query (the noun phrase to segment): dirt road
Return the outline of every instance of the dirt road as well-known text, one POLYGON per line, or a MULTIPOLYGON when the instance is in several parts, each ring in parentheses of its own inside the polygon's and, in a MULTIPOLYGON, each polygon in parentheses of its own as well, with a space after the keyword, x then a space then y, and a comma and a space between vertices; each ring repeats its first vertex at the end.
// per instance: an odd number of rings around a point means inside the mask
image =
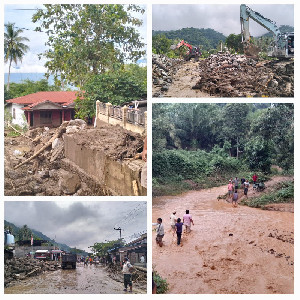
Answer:
POLYGON ((211 97, 210 95, 201 91, 196 89, 194 91, 192 88, 199 80, 199 75, 198 62, 191 61, 185 62, 182 66, 173 77, 173 81, 168 91, 164 95, 164 97, 170 97, 179 98, 181 97, 186 98, 207 97, 211 97))
MULTIPOLYGON (((160 248, 155 242, 155 232, 153 232, 153 266, 158 272, 169 284, 169 293, 234 294, 238 293, 259 294, 288 294, 294 292, 294 214, 289 212, 269 211, 241 206, 233 208, 231 204, 223 200, 218 201, 217 197, 226 193, 227 187, 223 186, 199 191, 193 191, 174 197, 161 197, 153 199, 153 223, 160 216, 165 226, 164 246, 160 248), (182 245, 177 247, 176 237, 170 230, 170 216, 173 210, 177 210, 176 217, 182 217, 186 209, 190 210, 195 224, 190 234, 183 234, 182 245)), ((267 188, 275 182, 282 179, 276 178, 265 184, 267 188)))
MULTIPOLYGON (((47 272, 41 275, 24 280, 13 286, 4 289, 4 294, 125 294, 124 290, 123 282, 118 282, 110 278, 106 270, 102 266, 94 265, 84 266, 82 264, 77 264, 77 268, 75 270, 69 269, 53 271, 54 272, 47 272)), ((146 291, 139 290, 133 284, 133 293, 146 293, 146 291)))

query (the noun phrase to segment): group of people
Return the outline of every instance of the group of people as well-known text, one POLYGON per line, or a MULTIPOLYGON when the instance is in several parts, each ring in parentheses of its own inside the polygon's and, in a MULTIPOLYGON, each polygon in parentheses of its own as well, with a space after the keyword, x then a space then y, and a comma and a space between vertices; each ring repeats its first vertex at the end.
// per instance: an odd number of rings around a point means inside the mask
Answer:
MULTIPOLYGON (((192 216, 189 211, 190 210, 186 210, 186 212, 183 216, 181 221, 181 218, 176 218, 176 211, 173 211, 170 217, 171 231, 177 235, 177 245, 181 245, 181 239, 183 231, 183 226, 185 227, 186 233, 190 233, 191 231, 191 225, 194 225, 193 218, 192 220, 192 216)), ((161 218, 157 218, 157 223, 153 223, 152 225, 156 225, 156 242, 161 248, 163 244, 162 240, 165 234, 164 226, 163 226, 161 218)))
MULTIPOLYGON (((227 187, 228 191, 228 198, 232 199, 232 204, 235 208, 237 206, 238 196, 239 181, 237 177, 234 178, 236 179, 230 179, 227 187)), ((245 179, 244 177, 240 179, 241 184, 241 188, 244 190, 244 194, 248 199, 248 191, 250 184, 248 179, 245 179)), ((253 183, 255 186, 258 179, 258 177, 255 173, 252 177, 253 183)))

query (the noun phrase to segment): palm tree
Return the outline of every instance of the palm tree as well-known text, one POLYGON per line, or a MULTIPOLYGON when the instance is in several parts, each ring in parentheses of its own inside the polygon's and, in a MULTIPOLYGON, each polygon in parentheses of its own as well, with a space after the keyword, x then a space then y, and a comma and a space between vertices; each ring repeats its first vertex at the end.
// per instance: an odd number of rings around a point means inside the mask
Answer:
POLYGON ((16 65, 18 61, 22 61, 22 59, 25 54, 29 49, 29 46, 28 46, 22 42, 27 41, 29 41, 29 39, 25 37, 20 36, 20 34, 24 32, 23 31, 22 29, 15 29, 15 23, 9 23, 5 24, 6 31, 4 34, 4 59, 5 63, 9 62, 9 69, 7 87, 7 91, 9 91, 9 86, 10 72, 12 61, 14 61, 16 65))

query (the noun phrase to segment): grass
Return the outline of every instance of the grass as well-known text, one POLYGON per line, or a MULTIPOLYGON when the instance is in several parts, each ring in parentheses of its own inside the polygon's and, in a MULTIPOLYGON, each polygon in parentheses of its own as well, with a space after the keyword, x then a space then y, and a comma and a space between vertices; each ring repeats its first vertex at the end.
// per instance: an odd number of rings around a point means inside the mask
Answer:
POLYGON ((294 181, 284 181, 286 182, 281 182, 275 185, 272 191, 259 197, 253 197, 246 199, 241 202, 241 204, 257 208, 261 208, 263 209, 266 205, 270 204, 283 203, 293 203, 294 201, 294 181))

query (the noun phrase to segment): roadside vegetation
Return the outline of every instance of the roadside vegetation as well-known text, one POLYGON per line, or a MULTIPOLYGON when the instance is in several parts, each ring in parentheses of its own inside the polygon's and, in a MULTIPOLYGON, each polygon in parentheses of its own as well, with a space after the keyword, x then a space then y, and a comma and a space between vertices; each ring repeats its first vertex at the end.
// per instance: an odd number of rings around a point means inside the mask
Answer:
POLYGON ((293 104, 254 104, 233 103, 229 104, 153 104, 153 172, 153 196, 177 194, 187 190, 208 188, 227 184, 229 179, 235 177, 248 179, 251 183, 253 173, 256 172, 260 181, 267 181, 271 176, 281 174, 293 174, 294 149, 293 122, 293 104))
POLYGON ((156 293, 159 294, 163 294, 167 293, 168 289, 168 285, 167 281, 160 276, 157 271, 154 270, 153 273, 153 280, 155 283, 157 288, 156 293))
POLYGON ((260 208, 264 209, 265 205, 271 204, 284 203, 294 203, 294 181, 293 180, 289 181, 281 182, 275 185, 273 189, 269 192, 258 197, 252 197, 247 199, 243 199, 241 203, 241 204, 246 205, 250 207, 260 208))

